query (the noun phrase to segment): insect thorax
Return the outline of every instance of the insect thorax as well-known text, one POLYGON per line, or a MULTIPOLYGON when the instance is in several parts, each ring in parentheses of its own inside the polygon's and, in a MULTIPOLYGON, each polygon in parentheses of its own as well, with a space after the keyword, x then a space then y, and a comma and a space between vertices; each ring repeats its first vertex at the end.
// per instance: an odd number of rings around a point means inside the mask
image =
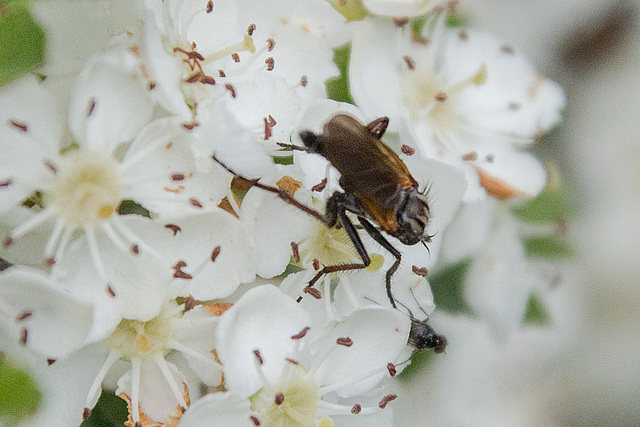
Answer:
POLYGON ((402 189, 398 206, 397 212, 397 220, 398 224, 397 237, 403 244, 410 245, 414 245, 421 241, 427 241, 428 237, 425 237, 425 228, 429 219, 429 208, 426 196, 418 191, 416 187, 402 189))

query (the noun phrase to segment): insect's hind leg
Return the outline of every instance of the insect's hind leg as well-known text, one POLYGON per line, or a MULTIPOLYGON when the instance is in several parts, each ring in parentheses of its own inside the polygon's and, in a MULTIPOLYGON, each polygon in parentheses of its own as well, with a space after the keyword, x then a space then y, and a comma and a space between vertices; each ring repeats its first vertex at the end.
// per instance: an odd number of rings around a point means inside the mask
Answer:
POLYGON ((364 245, 353 224, 346 214, 345 206, 340 202, 345 193, 334 193, 327 203, 327 211, 325 214, 325 223, 333 227, 339 218, 347 234, 363 262, 361 263, 352 263, 326 266, 317 273, 311 280, 307 286, 309 288, 313 286, 323 275, 335 272, 362 269, 370 265, 371 261, 364 245))
POLYGON ((394 256, 396 260, 392 266, 386 271, 386 288, 387 296, 393 308, 397 308, 395 300, 392 294, 391 285, 391 279, 393 275, 399 267, 401 262, 401 253, 382 235, 378 229, 374 227, 371 223, 362 217, 358 217, 359 221, 365 230, 373 239, 394 256))

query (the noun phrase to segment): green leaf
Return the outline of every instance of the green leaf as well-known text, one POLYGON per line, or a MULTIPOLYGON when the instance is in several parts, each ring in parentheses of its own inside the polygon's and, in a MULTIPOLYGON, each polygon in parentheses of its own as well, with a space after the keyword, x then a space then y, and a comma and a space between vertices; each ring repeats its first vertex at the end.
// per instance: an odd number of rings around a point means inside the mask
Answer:
POLYGON ((42 64, 44 59, 44 33, 38 24, 34 21, 25 7, 27 2, 21 0, 20 2, 0 3, 0 86, 5 84, 27 72, 34 70, 42 64))
POLYGON ((274 156, 273 159, 274 163, 284 165, 289 165, 293 164, 293 155, 289 156, 274 156))
POLYGON ((396 376, 397 379, 401 381, 405 381, 411 378, 421 372, 426 370, 432 362, 434 358, 439 356, 442 357, 443 355, 439 355, 435 354, 433 350, 429 349, 422 350, 416 350, 412 353, 411 364, 404 369, 401 373, 396 376))
POLYGON ((3 356, 0 359, 0 425, 4 425, 3 422, 14 423, 23 418, 35 414, 37 408, 42 396, 35 383, 29 375, 16 367, 3 356))
POLYGON ((465 313, 470 314, 472 311, 465 301, 463 293, 463 284, 470 264, 470 260, 465 260, 444 268, 428 278, 430 286, 434 295, 434 300, 438 310, 442 310, 451 313, 465 313))
POLYGON ((150 212, 145 208, 141 205, 131 200, 125 200, 121 202, 121 203, 118 209, 118 213, 122 215, 135 214, 147 217, 150 217, 150 212))
POLYGON ((544 188, 538 197, 530 201, 523 205, 515 206, 512 211, 516 217, 523 221, 534 223, 547 223, 561 221, 569 216, 571 208, 566 195, 558 186, 544 188))
POLYGON ((549 236, 535 237, 528 237, 523 239, 523 242, 527 256, 540 258, 559 259, 568 258, 572 256, 573 252, 570 246, 566 243, 557 235, 547 235, 549 236))
POLYGON ((550 317, 549 312, 543 303, 536 294, 531 294, 527 303, 527 307, 525 313, 523 321, 524 324, 540 325, 544 326, 550 324, 550 317))
POLYGON ((351 46, 349 44, 336 49, 334 53, 334 60, 340 71, 340 76, 329 80, 326 83, 328 98, 341 102, 345 102, 355 104, 355 103, 350 94, 348 78, 348 70, 351 46))
POLYGON ((126 402, 122 399, 115 395, 113 390, 103 390, 101 395, 89 418, 82 422, 81 427, 123 427, 128 417, 128 411, 126 402))

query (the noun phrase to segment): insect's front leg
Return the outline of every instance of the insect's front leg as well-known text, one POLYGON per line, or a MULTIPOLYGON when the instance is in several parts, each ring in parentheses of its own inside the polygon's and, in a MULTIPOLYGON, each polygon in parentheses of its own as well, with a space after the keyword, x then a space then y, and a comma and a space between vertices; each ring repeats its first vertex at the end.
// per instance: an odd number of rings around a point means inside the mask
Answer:
POLYGON ((382 235, 378 229, 374 227, 371 223, 362 217, 358 217, 359 221, 367 233, 378 243, 393 255, 396 260, 386 273, 386 289, 388 298, 394 308, 397 308, 391 289, 391 278, 392 276, 398 268, 401 262, 401 253, 382 235))

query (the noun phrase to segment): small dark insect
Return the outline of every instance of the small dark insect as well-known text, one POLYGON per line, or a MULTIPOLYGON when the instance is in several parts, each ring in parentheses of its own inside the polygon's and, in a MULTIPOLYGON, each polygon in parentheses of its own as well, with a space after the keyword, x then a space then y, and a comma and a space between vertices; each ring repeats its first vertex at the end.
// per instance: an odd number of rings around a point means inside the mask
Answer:
POLYGON ((419 321, 411 315, 411 327, 409 337, 407 343, 410 346, 420 350, 423 349, 433 349, 436 354, 444 352, 448 342, 445 336, 438 334, 424 321, 419 321))
MULTIPOLYGON (((340 184, 344 192, 337 191, 328 199, 324 215, 301 204, 283 190, 251 181, 257 187, 277 194, 285 200, 323 222, 328 227, 335 226, 340 221, 363 262, 324 266, 307 285, 312 287, 323 275, 335 272, 365 268, 370 265, 371 260, 356 229, 346 212, 355 214, 362 228, 378 243, 394 256, 395 262, 386 273, 386 287, 387 295, 393 307, 397 308, 391 289, 391 278, 400 265, 401 254, 370 221, 374 222, 388 235, 398 238, 403 244, 412 245, 420 242, 425 246, 434 237, 424 232, 430 216, 426 194, 420 191, 418 183, 412 176, 399 156, 381 141, 389 122, 388 117, 381 117, 364 126, 351 116, 341 114, 334 117, 324 125, 322 134, 304 131, 299 134, 305 147, 286 144, 280 146, 322 155, 341 173, 340 184)), ((237 177, 242 178, 213 156, 215 160, 237 177)))

